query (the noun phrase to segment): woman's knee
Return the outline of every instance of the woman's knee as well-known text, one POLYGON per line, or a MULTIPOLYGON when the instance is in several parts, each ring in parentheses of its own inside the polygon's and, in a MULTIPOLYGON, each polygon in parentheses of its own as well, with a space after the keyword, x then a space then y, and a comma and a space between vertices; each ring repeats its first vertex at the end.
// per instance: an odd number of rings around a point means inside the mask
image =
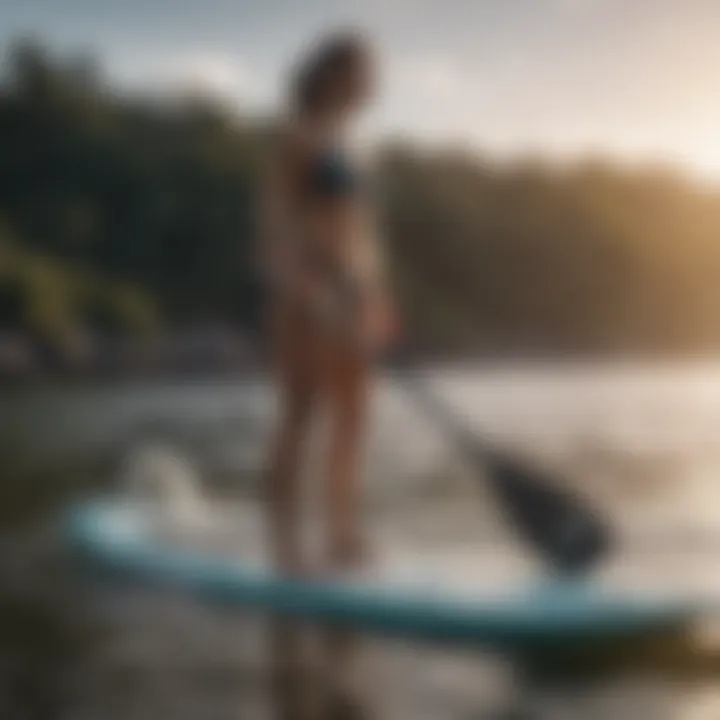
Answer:
POLYGON ((316 384, 304 379, 288 385, 283 393, 284 419, 287 426, 302 428, 309 423, 317 405, 318 399, 316 384))
POLYGON ((358 430, 365 420, 368 401, 367 375, 361 367, 350 366, 343 369, 336 377, 332 390, 333 399, 332 408, 334 423, 339 432, 351 433, 358 430))
POLYGON ((331 419, 331 442, 335 453, 354 456, 362 441, 366 418, 365 398, 353 393, 336 398, 334 410, 331 419))

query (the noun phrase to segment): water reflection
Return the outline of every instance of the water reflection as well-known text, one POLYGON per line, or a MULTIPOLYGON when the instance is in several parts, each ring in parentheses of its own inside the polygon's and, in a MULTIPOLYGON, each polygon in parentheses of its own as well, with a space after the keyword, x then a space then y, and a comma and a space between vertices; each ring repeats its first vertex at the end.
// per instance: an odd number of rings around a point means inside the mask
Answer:
MULTIPOLYGON (((1 460, 0 519, 3 527, 0 582, 0 716, 50 718, 262 717, 268 710, 267 622, 257 616, 202 607, 184 599, 89 586, 59 551, 49 520, 69 497, 118 484, 118 461, 143 437, 179 445, 201 468, 204 484, 214 496, 256 497, 268 418, 273 413, 273 399, 261 382, 29 390, 9 396, 0 433, 1 460)), ((496 372, 475 377, 447 375, 437 382, 484 430, 568 471, 594 500, 611 509, 618 525, 643 535, 662 529, 643 552, 657 556, 651 563, 659 580, 672 585, 668 551, 681 543, 714 545, 715 468, 720 459, 720 446, 714 443, 720 412, 715 376, 698 385, 697 373, 643 384, 617 378, 541 374, 531 378, 496 372), (704 514, 703 533, 691 534, 704 514)), ((389 518, 430 549, 446 543, 506 543, 511 540, 484 495, 421 418, 414 416, 389 387, 379 399, 370 461, 368 508, 389 518)), ((611 676, 594 689, 581 684, 529 700, 545 717, 598 717, 651 717, 657 720, 716 719, 720 689, 712 678, 719 669, 714 657, 699 659, 685 637, 605 658, 611 676), (663 658, 673 682, 648 666, 663 658)), ((512 667, 497 659, 404 645, 368 642, 368 704, 380 718, 466 717, 504 705, 517 686, 512 667)), ((713 575, 715 548, 705 550, 702 575, 713 575)))

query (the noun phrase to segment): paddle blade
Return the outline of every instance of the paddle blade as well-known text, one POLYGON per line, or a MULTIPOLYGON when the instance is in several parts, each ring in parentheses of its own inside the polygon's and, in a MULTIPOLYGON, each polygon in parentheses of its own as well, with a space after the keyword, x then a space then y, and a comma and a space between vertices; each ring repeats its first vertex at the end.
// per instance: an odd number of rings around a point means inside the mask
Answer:
POLYGON ((552 481, 508 458, 483 454, 482 458, 496 494, 502 503, 505 513, 515 526, 517 531, 544 555, 547 561, 562 573, 575 573, 588 570, 608 554, 611 542, 608 527, 595 512, 585 505, 579 497, 558 487, 552 481))
POLYGON ((413 373, 403 373, 398 377, 419 407, 437 422, 454 442, 456 446, 479 470, 479 476, 486 475, 491 483, 505 516, 513 523, 517 532, 556 569, 565 573, 574 573, 590 569, 607 553, 611 544, 609 526, 576 495, 537 471, 526 467, 519 461, 490 447, 478 437, 413 373))

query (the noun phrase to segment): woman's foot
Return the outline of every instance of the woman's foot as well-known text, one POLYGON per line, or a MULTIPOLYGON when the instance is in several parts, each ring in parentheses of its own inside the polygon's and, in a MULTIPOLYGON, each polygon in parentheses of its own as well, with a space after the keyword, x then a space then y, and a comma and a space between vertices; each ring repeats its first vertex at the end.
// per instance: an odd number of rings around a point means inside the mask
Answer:
POLYGON ((316 578, 322 576, 322 568, 319 563, 315 562, 298 552, 297 546, 287 542, 282 542, 276 546, 274 554, 274 566, 279 573, 290 578, 304 580, 316 578))
POLYGON ((364 568, 370 563, 371 557, 370 549, 362 537, 358 536, 352 536, 345 539, 333 543, 330 549, 328 566, 332 572, 358 570, 364 568))

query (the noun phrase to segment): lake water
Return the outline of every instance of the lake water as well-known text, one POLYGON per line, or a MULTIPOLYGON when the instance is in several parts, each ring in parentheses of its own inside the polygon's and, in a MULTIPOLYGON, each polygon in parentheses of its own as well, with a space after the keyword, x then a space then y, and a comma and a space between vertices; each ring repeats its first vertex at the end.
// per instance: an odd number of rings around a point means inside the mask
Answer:
MULTIPOLYGON (((208 498, 231 498, 257 519, 262 465, 274 413, 273 393, 260 378, 229 381, 47 385, 3 390, 0 438, 2 489, 0 496, 0 718, 261 718, 269 712, 262 624, 256 616, 204 607, 183 598, 132 593, 89 585, 63 557, 52 527, 53 514, 69 499, 93 492, 122 490, 128 457, 140 448, 165 447, 192 461, 208 498)), ((670 365, 556 365, 444 369, 428 373, 426 378, 478 432, 553 471, 609 515, 620 541, 613 559, 597 578, 655 587, 660 591, 720 592, 720 503, 720 367, 707 362, 670 365)), ((464 574, 485 572, 490 560, 498 582, 510 582, 512 573, 541 571, 502 520, 480 478, 470 473, 436 429, 388 378, 377 386, 366 463, 366 509, 378 553, 401 547, 464 574)), ((483 655, 415 647, 412 643, 368 643, 368 702, 380 719, 485 717, 518 693, 512 665, 483 655)), ((702 660, 681 661, 678 676, 640 664, 597 684, 542 692, 529 703, 541 717, 652 717, 661 720, 716 720, 720 715, 720 679, 715 680, 714 646, 707 635, 702 660)), ((312 497, 321 468, 321 436, 309 462, 307 483, 312 497)))

